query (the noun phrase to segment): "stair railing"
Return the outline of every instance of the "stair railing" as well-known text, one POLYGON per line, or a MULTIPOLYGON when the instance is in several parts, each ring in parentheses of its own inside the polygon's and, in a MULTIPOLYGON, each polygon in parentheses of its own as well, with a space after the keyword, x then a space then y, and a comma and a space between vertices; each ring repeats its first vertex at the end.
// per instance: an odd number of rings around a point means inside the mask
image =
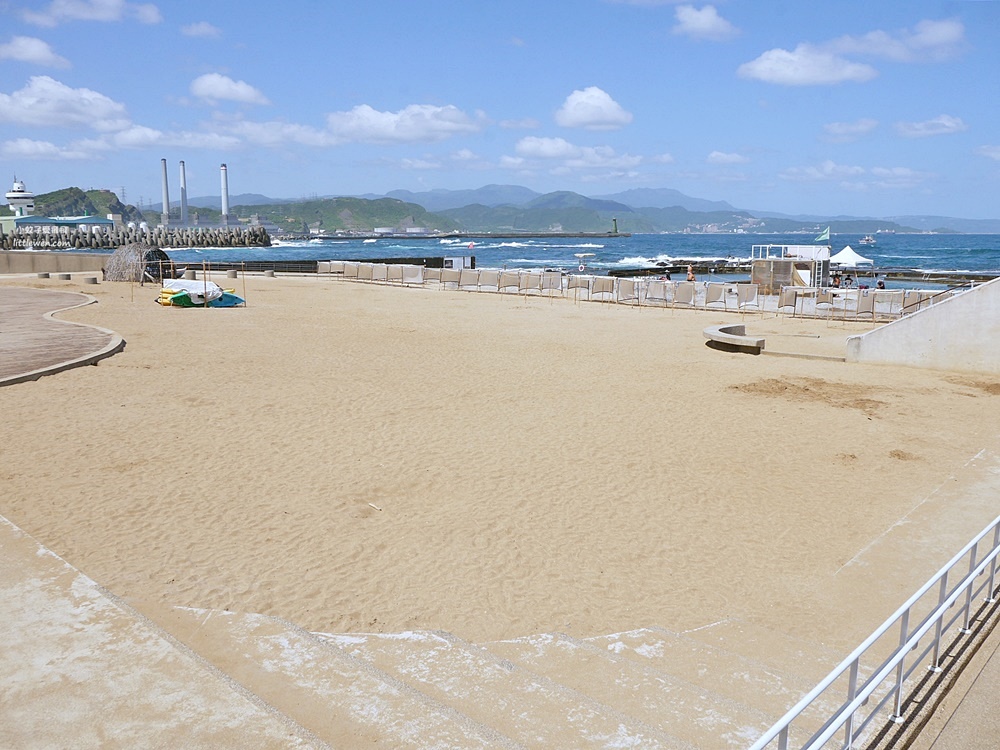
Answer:
POLYGON ((930 653, 931 659, 926 669, 940 672, 942 636, 961 618, 960 635, 971 633, 972 600, 985 591, 987 604, 995 601, 996 575, 1000 553, 1000 516, 972 540, 816 686, 753 744, 749 750, 763 750, 777 740, 776 750, 788 750, 790 731, 796 719, 829 687, 847 673, 847 698, 820 729, 798 747, 808 750, 824 747, 841 729, 845 733, 840 748, 850 750, 869 724, 890 701, 894 701, 894 711, 889 720, 902 724, 906 681, 930 653), (898 624, 898 644, 887 658, 859 685, 862 658, 898 624), (931 610, 918 625, 910 629, 910 621, 915 609, 936 588, 938 597, 931 610), (857 714, 879 687, 889 679, 893 680, 888 691, 859 722, 857 714), (949 574, 967 558, 968 566, 960 581, 949 589, 949 574), (933 633, 930 642, 915 656, 907 669, 906 660, 928 633, 933 633), (980 545, 992 533, 989 549, 980 556, 980 545), (962 599, 963 605, 948 619, 948 611, 962 599), (977 585, 977 579, 988 571, 988 578, 977 585))

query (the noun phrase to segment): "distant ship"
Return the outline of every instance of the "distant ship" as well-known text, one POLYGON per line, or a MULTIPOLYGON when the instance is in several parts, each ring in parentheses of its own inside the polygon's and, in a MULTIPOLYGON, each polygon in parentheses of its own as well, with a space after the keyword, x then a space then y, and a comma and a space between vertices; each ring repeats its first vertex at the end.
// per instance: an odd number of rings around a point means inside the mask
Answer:
POLYGON ((859 240, 859 243, 865 245, 872 245, 876 244, 876 240, 873 235, 869 234, 859 240))

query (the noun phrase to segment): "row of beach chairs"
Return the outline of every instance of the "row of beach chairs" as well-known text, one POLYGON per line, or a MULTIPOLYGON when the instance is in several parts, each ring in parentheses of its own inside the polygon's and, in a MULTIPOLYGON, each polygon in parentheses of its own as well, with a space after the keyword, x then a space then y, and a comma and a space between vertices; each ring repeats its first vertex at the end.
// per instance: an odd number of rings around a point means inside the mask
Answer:
POLYGON ((920 310, 950 298, 956 291, 853 289, 843 289, 787 286, 781 288, 778 296, 777 313, 783 314, 838 317, 875 320, 897 318, 920 310))
POLYGON ((464 291, 543 296, 569 296, 579 300, 635 305, 771 312, 781 315, 865 319, 895 318, 918 310, 946 299, 950 293, 919 290, 840 289, 792 286, 782 287, 776 296, 762 295, 756 283, 672 281, 646 278, 623 278, 545 271, 482 269, 434 269, 416 265, 369 263, 345 261, 318 261, 317 272, 353 281, 418 286, 435 281, 441 288, 464 291))

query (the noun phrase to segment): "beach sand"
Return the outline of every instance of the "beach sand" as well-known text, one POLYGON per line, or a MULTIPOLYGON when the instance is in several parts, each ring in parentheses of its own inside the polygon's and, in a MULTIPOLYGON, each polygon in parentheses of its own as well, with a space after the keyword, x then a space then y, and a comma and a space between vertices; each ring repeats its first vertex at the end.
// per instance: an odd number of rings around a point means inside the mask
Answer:
MULTIPOLYGON (((440 628, 475 641, 553 631, 585 636, 653 625, 684 631, 728 618, 749 618, 850 648, 997 515, 995 494, 985 490, 1000 443, 997 413, 1000 384, 986 377, 822 360, 726 353, 707 348, 701 329, 740 315, 355 284, 320 278, 247 278, 245 309, 177 309, 154 305, 158 288, 105 283, 87 288, 100 302, 62 316, 116 330, 128 341, 124 352, 93 366, 0 389, 0 512, 72 564, 144 612, 177 605, 267 613, 316 631, 337 632, 440 628)), ((748 333, 767 336, 767 350, 843 357, 845 339, 869 325, 749 315, 748 333)), ((7 278, 0 283, 80 290, 75 282, 7 278)))

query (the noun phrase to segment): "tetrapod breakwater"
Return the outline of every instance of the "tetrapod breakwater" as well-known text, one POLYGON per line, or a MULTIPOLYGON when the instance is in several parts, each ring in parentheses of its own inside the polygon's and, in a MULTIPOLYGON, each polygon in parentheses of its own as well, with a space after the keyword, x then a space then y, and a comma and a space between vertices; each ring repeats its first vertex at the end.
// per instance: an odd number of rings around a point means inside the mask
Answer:
POLYGON ((113 250, 130 243, 139 242, 164 249, 198 247, 224 248, 237 247, 269 247, 271 243, 270 237, 264 227, 158 227, 154 228, 125 226, 117 226, 110 228, 95 226, 83 226, 75 228, 42 226, 38 227, 18 227, 12 232, 0 234, 0 250, 113 250))

